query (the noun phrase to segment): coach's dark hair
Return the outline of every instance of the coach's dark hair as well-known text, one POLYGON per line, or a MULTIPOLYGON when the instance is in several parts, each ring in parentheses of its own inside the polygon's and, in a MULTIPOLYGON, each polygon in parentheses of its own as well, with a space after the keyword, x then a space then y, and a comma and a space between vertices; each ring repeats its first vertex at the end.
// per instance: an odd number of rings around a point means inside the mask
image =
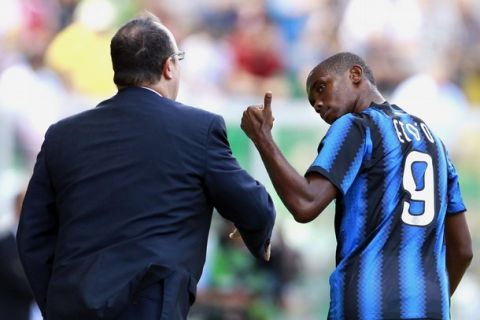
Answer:
POLYGON ((342 52, 334 55, 326 59, 320 63, 317 67, 329 72, 333 72, 339 74, 344 72, 349 69, 354 65, 358 65, 362 67, 365 77, 374 85, 376 85, 376 81, 370 68, 362 58, 355 54, 348 52, 342 52))
POLYGON ((112 39, 110 46, 112 62, 114 73, 114 83, 119 86, 127 86, 138 85, 142 83, 149 84, 156 82, 161 79, 161 71, 166 60, 170 55, 174 53, 174 46, 171 39, 166 31, 158 26, 159 20, 151 14, 144 14, 144 15, 127 23, 118 30, 112 39))

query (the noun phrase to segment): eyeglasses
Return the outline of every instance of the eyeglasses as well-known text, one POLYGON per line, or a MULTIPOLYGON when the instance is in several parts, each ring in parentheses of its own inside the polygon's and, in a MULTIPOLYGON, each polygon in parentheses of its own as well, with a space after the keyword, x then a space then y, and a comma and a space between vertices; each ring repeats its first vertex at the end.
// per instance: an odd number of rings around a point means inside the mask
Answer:
POLYGON ((169 57, 173 57, 177 56, 179 61, 184 59, 185 57, 185 51, 178 51, 180 52, 176 52, 170 55, 169 57))

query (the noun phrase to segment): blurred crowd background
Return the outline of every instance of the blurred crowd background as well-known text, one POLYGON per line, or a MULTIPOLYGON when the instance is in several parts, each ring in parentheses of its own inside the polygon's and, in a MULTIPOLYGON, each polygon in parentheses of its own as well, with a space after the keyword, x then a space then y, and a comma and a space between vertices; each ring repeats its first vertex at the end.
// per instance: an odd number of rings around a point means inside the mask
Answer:
MULTIPOLYGON (((32 301, 12 245, 19 204, 47 127, 59 119, 90 108, 116 92, 109 54, 109 42, 117 27, 144 10, 154 13, 174 34, 186 57, 181 63, 182 81, 178 100, 225 116, 233 153, 248 171, 267 186, 274 196, 278 213, 271 263, 261 263, 250 257, 241 243, 228 239, 228 233, 233 228, 215 215, 204 273, 200 281, 197 301, 190 315, 190 320, 281 319, 325 319, 328 310, 329 296, 328 276, 334 267, 335 245, 332 207, 310 224, 302 225, 295 222, 275 195, 258 154, 239 127, 241 115, 247 105, 262 103, 265 90, 273 91, 274 135, 286 157, 300 173, 304 173, 315 157, 318 143, 328 128, 307 103, 304 80, 311 69, 324 58, 339 51, 352 51, 364 57, 373 70, 380 90, 389 101, 424 119, 444 141, 458 170, 476 256, 453 299, 452 319, 476 319, 480 313, 480 214, 480 1, 473 0, 93 0, 1 0, 0 21, 0 310, 19 306, 27 315, 32 301)), ((33 305, 31 319, 40 319, 33 305)))

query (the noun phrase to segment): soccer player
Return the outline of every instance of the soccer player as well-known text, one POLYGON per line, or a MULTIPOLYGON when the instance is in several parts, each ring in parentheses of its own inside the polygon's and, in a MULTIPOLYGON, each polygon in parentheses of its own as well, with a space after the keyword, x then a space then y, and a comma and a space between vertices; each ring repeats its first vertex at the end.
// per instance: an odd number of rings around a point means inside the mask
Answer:
POLYGON ((461 196, 456 172, 441 141, 422 120, 387 102, 377 89, 372 72, 361 58, 351 53, 339 53, 323 61, 310 72, 306 84, 309 102, 322 119, 331 125, 318 148, 318 155, 302 178, 286 160, 272 138, 271 131, 273 124, 271 105, 272 93, 266 92, 264 106, 250 106, 244 113, 241 126, 259 151, 276 191, 297 222, 306 223, 316 218, 332 200, 336 200, 335 228, 337 240, 336 268, 330 277, 331 293, 329 319, 447 319, 451 316, 449 299, 455 290, 472 258, 471 240, 464 213, 466 209, 461 196))

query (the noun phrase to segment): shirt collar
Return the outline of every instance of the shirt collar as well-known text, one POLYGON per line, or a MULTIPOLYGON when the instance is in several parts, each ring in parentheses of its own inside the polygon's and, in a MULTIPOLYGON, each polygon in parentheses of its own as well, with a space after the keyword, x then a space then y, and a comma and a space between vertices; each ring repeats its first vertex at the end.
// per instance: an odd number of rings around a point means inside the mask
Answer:
POLYGON ((142 86, 140 87, 148 90, 149 90, 153 92, 161 97, 163 97, 161 94, 156 91, 152 89, 147 87, 142 86))

